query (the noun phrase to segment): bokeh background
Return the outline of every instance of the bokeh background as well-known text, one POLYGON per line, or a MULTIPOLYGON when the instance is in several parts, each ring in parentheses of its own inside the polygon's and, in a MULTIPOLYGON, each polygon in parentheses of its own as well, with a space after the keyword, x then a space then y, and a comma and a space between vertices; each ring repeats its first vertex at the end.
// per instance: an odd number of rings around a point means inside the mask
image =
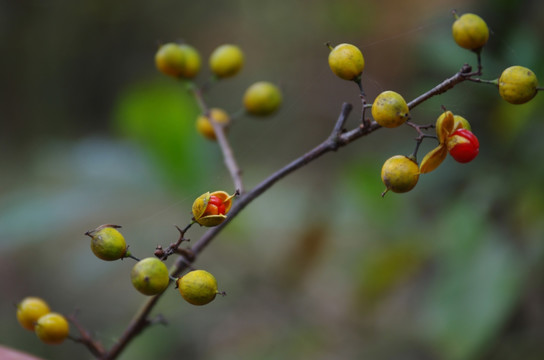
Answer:
MULTIPOLYGON (((178 238, 174 225, 187 225, 192 200, 207 190, 234 190, 217 145, 198 136, 193 125, 199 110, 183 84, 158 73, 153 60, 158 44, 183 40, 200 50, 204 66, 197 83, 208 80, 207 57, 221 43, 237 43, 246 53, 246 64, 239 76, 216 83, 205 96, 208 104, 238 114, 244 89, 258 79, 280 84, 285 100, 282 109, 266 121, 241 115, 228 132, 248 188, 322 141, 330 132, 343 102, 355 104, 348 126, 358 126, 360 103, 356 85, 334 77, 328 68, 326 43, 350 42, 361 48, 366 61, 363 83, 369 100, 383 90, 396 90, 409 101, 454 73, 466 62, 475 65, 475 55, 456 46, 451 37, 452 11, 479 13, 493 32, 483 53, 484 79, 496 79, 508 65, 526 65, 543 79, 544 3, 540 1, 401 0, 195 1, 4 0, 0 2, 0 154, 0 343, 48 359, 91 359, 85 347, 69 341, 59 346, 46 346, 16 323, 14 304, 27 295, 42 296, 55 311, 71 314, 79 310, 79 320, 107 347, 112 345, 145 299, 130 286, 129 273, 134 261, 103 262, 92 255, 85 232, 103 223, 119 224, 135 256, 149 257, 157 244, 167 245, 178 238)), ((186 304, 174 289, 169 289, 154 311, 169 320, 169 325, 152 327, 134 341, 122 355, 121 359, 365 359, 494 360, 544 358, 544 150, 543 93, 524 106, 506 104, 492 85, 466 83, 413 109, 414 122, 433 123, 443 106, 469 119, 481 143, 480 156, 464 166, 448 158, 438 170, 422 177, 412 193, 381 196, 380 167, 388 157, 413 151, 415 134, 412 129, 381 130, 315 162, 281 181, 242 212, 199 258, 195 266, 213 272, 227 295, 202 308, 186 304)), ((204 231, 194 226, 188 235, 194 242, 204 231)), ((425 141, 422 154, 436 144, 425 141)))

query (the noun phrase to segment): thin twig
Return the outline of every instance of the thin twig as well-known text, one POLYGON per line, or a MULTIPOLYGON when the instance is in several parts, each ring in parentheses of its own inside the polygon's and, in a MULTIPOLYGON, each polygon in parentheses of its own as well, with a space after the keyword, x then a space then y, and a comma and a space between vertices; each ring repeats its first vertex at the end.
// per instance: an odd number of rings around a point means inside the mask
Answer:
POLYGON ((72 338, 73 341, 78 342, 86 346, 93 355, 98 358, 102 357, 106 353, 101 343, 95 340, 87 330, 82 326, 77 318, 77 312, 67 317, 70 321, 78 331, 81 337, 76 338, 72 338))
POLYGON ((226 136, 225 127, 213 118, 209 108, 206 104, 203 98, 201 89, 193 88, 192 90, 202 112, 210 121, 213 127, 217 141, 222 151, 224 162, 230 174, 236 188, 241 194, 244 193, 244 188, 241 176, 241 171, 237 163, 231 147, 226 136))

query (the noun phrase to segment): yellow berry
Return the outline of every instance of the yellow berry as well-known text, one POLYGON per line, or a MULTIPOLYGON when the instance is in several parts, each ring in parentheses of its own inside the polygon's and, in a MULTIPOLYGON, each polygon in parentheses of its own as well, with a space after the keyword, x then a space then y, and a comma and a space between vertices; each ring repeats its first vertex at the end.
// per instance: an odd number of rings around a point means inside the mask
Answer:
POLYGON ((537 93, 538 81, 536 76, 533 71, 525 67, 519 66, 511 66, 503 71, 498 81, 499 93, 502 98, 508 102, 514 104, 522 104, 527 102, 533 98, 537 93))
POLYGON ((180 76, 186 78, 194 78, 198 73, 201 67, 201 59, 200 55, 196 49, 190 45, 186 44, 180 44, 179 47, 182 51, 184 55, 184 60, 185 58, 184 64, 181 70, 180 76))
MULTIPOLYGON (((216 140, 216 135, 212 124, 209 118, 204 115, 200 115, 196 121, 196 126, 197 130, 201 135, 210 140, 216 140)), ((226 131, 230 122, 230 118, 228 114, 224 110, 217 108, 210 109, 211 117, 218 123, 223 126, 226 131)))
POLYGON ((141 260, 135 264, 131 272, 131 280, 134 287, 141 293, 145 295, 155 295, 161 293, 168 287, 169 281, 169 273, 167 267, 160 259, 151 257, 141 260))
POLYGON ((214 300, 218 292, 217 282, 214 276, 208 272, 203 270, 193 270, 177 280, 178 289, 183 298, 188 302, 194 305, 204 305, 214 300))
POLYGON ((174 43, 166 43, 168 44, 161 45, 155 56, 155 60, 156 66, 160 71, 167 75, 175 77, 179 77, 183 74, 185 63, 185 54, 178 44, 174 43))
POLYGON ((45 343, 50 344, 60 344, 66 339, 69 334, 69 325, 66 319, 63 315, 56 313, 49 313, 39 318, 35 327, 35 332, 39 339, 45 343))
POLYGON ((236 195, 230 195, 223 191, 215 191, 213 192, 207 192, 198 197, 194 202, 192 206, 192 211, 194 220, 203 226, 210 227, 216 226, 222 223, 225 219, 232 205, 232 198, 236 195))
POLYGON ((356 80, 362 73, 365 64, 363 56, 360 50, 354 45, 342 43, 338 45, 331 50, 328 57, 328 61, 330 68, 334 74, 343 79, 348 80, 356 80))
POLYGON ((121 227, 117 225, 101 225, 95 229, 87 232, 84 234, 91 237, 91 249, 96 256, 101 259, 107 261, 112 261, 120 259, 128 255, 126 242, 122 234, 116 229, 121 227))
POLYGON ((479 50, 485 45, 489 37, 489 30, 487 25, 483 19, 477 15, 469 13, 467 13, 456 19, 452 26, 452 34, 455 41, 458 45, 466 49, 473 50, 479 50))
POLYGON ((282 100, 282 95, 278 87, 269 82, 261 81, 255 83, 248 88, 244 94, 243 101, 245 108, 247 112, 254 115, 265 116, 270 114, 277 110, 281 104, 282 100))
POLYGON ((372 115, 375 121, 380 125, 384 127, 391 128, 397 127, 403 124, 410 117, 409 113, 409 109, 405 100, 401 95, 393 91, 385 91, 377 96, 372 106, 372 115))
POLYGON ((211 70, 217 77, 221 78, 230 77, 238 73, 242 67, 244 62, 244 54, 238 46, 230 44, 224 44, 215 49, 210 56, 209 61, 209 65, 211 70))
POLYGON ((419 167, 415 161, 403 155, 397 155, 390 158, 382 165, 381 176, 383 182, 386 186, 386 190, 382 194, 383 197, 388 190, 398 193, 402 193, 407 192, 414 188, 418 181, 419 175, 419 167))
POLYGON ((21 302, 17 304, 17 319, 23 328, 33 331, 37 321, 40 317, 50 312, 50 309, 48 305, 43 299, 36 297, 25 297, 21 302))

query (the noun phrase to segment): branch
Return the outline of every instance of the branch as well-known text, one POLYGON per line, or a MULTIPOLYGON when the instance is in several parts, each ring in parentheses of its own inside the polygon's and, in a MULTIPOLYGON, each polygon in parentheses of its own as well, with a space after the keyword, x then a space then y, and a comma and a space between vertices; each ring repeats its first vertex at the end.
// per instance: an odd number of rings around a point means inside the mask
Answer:
POLYGON ((241 171, 236 161, 230 145, 225 134, 225 127, 214 119, 202 96, 202 90, 197 88, 193 88, 193 92, 201 110, 205 116, 209 118, 214 130, 217 141, 222 151, 225 164, 229 172, 236 188, 240 194, 244 193, 243 183, 241 177, 241 171))
MULTIPOLYGON (((344 103, 338 118, 329 137, 310 151, 294 160, 265 179, 250 191, 241 195, 231 208, 225 221, 218 226, 211 228, 191 247, 182 252, 171 270, 171 277, 177 277, 195 261, 197 257, 226 226, 248 205, 281 179, 317 159, 323 155, 346 145, 381 128, 375 121, 364 123, 349 131, 345 131, 344 126, 348 117, 352 110, 352 104, 344 103)), ((114 360, 134 337, 152 323, 147 317, 162 295, 162 293, 148 299, 135 316, 119 340, 101 360, 114 360)), ((474 75, 479 75, 479 71, 473 73, 471 67, 465 63, 461 70, 435 87, 408 103, 408 107, 411 109, 432 97, 445 92, 474 75)), ((213 121, 218 139, 223 151, 226 163, 237 187, 241 187, 240 171, 235 161, 221 126, 213 121), (223 134, 224 144, 220 139, 223 134)), ((195 90, 195 94, 203 111, 209 112, 203 100, 199 90, 195 90)), ((363 101, 363 110, 367 107, 363 101)))

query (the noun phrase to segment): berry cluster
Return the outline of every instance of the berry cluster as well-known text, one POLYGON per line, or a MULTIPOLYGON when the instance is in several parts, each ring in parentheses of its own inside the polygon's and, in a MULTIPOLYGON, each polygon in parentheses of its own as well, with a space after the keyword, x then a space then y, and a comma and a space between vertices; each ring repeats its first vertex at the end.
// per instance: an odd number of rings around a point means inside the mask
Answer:
MULTIPOLYGON (((330 44, 326 44, 331 49, 328 59, 330 68, 334 74, 343 79, 357 82, 363 101, 363 127, 372 125, 371 119, 365 119, 365 109, 371 106, 371 112, 374 123, 385 128, 394 128, 406 124, 414 128, 419 134, 414 152, 408 156, 396 155, 390 158, 382 165, 381 178, 386 187, 383 195, 390 190, 397 193, 408 192, 416 186, 420 174, 428 173, 436 169, 449 154, 459 163, 469 163, 479 154, 479 142, 468 121, 464 118, 444 109, 435 124, 419 125, 411 122, 410 105, 399 93, 389 90, 380 93, 370 106, 366 104, 361 79, 365 64, 362 53, 356 46, 349 44, 340 44, 333 48, 330 44), (426 154, 420 164, 417 163, 417 152, 423 139, 428 137, 436 138, 439 143, 437 147, 426 154), (426 134, 421 130, 436 127, 436 135, 426 134)), ((474 72, 468 71, 458 73, 463 79, 497 85, 500 97, 512 104, 522 104, 532 99, 539 89, 536 76, 531 70, 521 66, 512 66, 504 70, 499 79, 490 81, 476 78, 482 74, 481 53, 489 38, 489 30, 484 20, 477 15, 468 13, 459 16, 454 12, 455 20, 452 26, 453 39, 458 45, 475 53, 478 61, 478 70, 474 72)))
POLYGON ((69 323, 63 315, 55 312, 51 312, 49 305, 42 299, 38 297, 26 297, 17 304, 17 318, 22 327, 30 331, 34 331, 38 338, 45 343, 50 344, 61 344, 69 335, 69 323))

